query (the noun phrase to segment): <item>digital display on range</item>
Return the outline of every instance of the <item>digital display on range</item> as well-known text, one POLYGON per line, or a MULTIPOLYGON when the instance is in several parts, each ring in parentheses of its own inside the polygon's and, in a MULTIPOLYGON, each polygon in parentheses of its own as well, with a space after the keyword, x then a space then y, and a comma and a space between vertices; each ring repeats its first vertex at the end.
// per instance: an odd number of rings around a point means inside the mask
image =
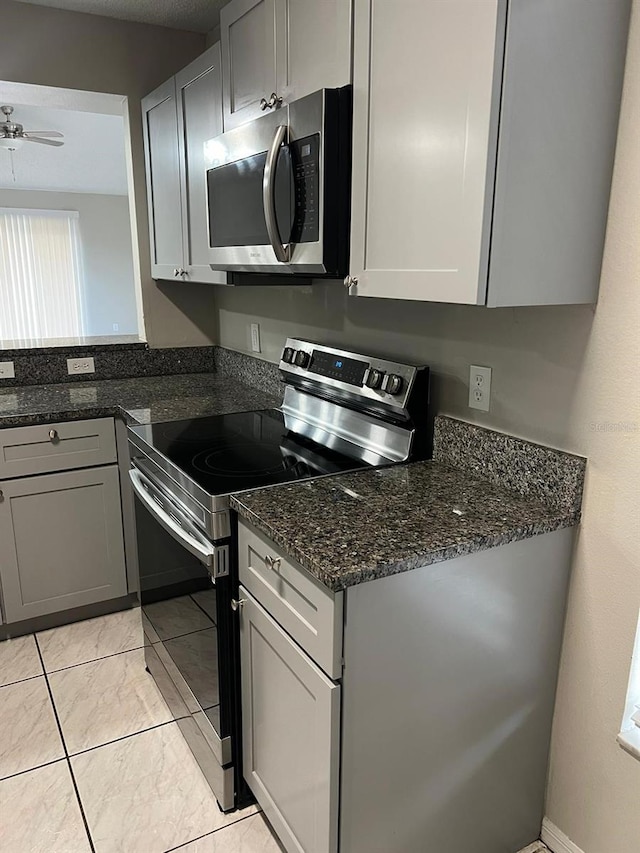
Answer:
POLYGON ((309 371, 319 375, 336 379, 346 383, 361 387, 363 383, 365 373, 368 367, 368 363, 348 358, 341 357, 314 349, 309 371))

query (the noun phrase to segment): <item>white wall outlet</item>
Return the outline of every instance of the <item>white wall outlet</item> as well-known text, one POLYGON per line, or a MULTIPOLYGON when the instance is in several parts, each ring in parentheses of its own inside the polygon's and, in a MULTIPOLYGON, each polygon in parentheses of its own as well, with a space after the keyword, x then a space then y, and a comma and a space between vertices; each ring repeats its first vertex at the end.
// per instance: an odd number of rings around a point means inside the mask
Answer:
POLYGON ((68 374, 71 375, 93 373, 95 372, 94 359, 93 357, 80 357, 82 358, 67 359, 67 366, 68 374))
POLYGON ((260 326, 256 323, 252 323, 250 329, 251 327, 251 350, 258 353, 261 352, 260 335, 260 326))
POLYGON ((14 361, 4 361, 0 363, 0 379, 5 379, 14 378, 15 376, 14 361))
POLYGON ((474 365, 470 365, 469 388, 469 400, 468 404, 470 408, 485 411, 490 411, 491 378, 492 370, 490 367, 485 367, 474 365))

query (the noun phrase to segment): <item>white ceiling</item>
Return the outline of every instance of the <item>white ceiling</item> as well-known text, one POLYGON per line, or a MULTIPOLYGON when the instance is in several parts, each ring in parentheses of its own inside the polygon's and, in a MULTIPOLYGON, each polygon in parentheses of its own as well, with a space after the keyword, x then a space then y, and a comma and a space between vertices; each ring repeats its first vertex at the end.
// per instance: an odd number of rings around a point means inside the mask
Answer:
POLYGON ((12 177, 9 151, 0 148, 0 188, 24 189, 127 195, 127 182, 123 116, 21 105, 16 105, 13 119, 24 126, 25 131, 57 130, 64 134, 64 146, 55 147, 25 142, 13 155, 16 181, 12 177))
POLYGON ((106 16, 118 19, 159 25, 186 30, 205 33, 218 25, 220 8, 229 0, 19 0, 22 2, 68 10, 106 16))

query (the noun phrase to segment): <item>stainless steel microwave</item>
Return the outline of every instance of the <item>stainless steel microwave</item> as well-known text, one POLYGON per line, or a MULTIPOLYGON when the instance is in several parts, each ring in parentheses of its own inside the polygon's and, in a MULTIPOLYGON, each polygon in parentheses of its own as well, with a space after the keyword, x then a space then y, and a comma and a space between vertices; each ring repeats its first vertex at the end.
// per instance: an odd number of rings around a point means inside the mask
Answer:
POLYGON ((212 269, 256 273, 270 273, 341 278, 347 273, 349 240, 352 112, 350 86, 339 89, 323 89, 210 140, 205 145, 209 251, 209 261, 212 269))

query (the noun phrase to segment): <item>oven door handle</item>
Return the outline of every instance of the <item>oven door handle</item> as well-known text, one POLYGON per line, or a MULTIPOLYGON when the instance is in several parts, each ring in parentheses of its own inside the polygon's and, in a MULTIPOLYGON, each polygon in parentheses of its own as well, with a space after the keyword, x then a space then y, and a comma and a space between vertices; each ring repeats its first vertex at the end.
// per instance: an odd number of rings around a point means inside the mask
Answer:
POLYGON ((269 239, 277 260, 282 263, 289 263, 291 258, 291 245, 282 243, 277 223, 275 197, 275 184, 278 155, 287 131, 287 125, 279 125, 276 130, 266 158, 263 177, 263 201, 264 215, 269 239))
POLYGON ((129 475, 133 489, 136 495, 158 523, 177 541, 196 557, 209 569, 214 566, 216 550, 214 545, 197 531, 199 530, 185 518, 178 517, 179 509, 174 513, 168 512, 165 507, 153 498, 154 486, 137 468, 129 469, 129 475))

